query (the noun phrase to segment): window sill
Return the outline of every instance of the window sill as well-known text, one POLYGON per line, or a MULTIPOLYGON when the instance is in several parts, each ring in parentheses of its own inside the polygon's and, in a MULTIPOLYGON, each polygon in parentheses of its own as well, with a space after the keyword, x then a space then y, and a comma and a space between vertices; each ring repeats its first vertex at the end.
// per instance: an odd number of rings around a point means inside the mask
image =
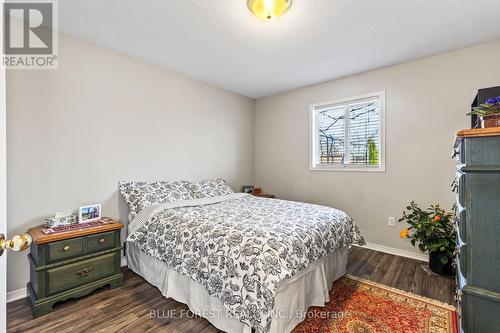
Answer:
POLYGON ((384 173, 386 172, 385 167, 385 166, 382 167, 373 168, 357 167, 333 167, 317 168, 311 167, 310 166, 309 171, 320 172, 373 172, 384 173))

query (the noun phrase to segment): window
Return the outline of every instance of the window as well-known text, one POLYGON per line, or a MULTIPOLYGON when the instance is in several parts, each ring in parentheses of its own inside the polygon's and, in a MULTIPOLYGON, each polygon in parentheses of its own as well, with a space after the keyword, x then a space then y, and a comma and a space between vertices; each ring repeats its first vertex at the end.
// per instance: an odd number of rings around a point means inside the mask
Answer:
POLYGON ((384 150, 384 122, 385 92, 380 92, 346 99, 311 105, 311 170, 365 171, 385 171, 384 150))

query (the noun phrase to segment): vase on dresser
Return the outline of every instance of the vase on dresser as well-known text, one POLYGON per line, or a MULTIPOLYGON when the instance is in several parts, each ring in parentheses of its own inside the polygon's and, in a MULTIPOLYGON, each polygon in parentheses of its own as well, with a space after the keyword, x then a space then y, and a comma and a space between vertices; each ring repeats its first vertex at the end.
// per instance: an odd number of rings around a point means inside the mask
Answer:
POLYGON ((499 127, 500 125, 500 113, 494 113, 496 114, 492 114, 485 116, 481 117, 481 126, 482 128, 486 128, 499 127))

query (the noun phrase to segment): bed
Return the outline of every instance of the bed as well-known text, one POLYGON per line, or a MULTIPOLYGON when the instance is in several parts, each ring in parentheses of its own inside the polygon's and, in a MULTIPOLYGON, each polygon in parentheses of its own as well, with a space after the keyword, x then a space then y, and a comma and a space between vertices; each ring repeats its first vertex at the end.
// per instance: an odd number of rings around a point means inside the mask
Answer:
POLYGON ((363 244, 363 239, 351 218, 341 210, 305 203, 256 197, 241 193, 233 193, 222 179, 208 182, 175 184, 174 189, 167 183, 152 185, 144 183, 120 183, 120 189, 130 209, 127 243, 127 258, 130 269, 158 288, 165 297, 169 297, 186 304, 192 312, 207 319, 218 329, 231 333, 270 332, 289 332, 305 318, 309 306, 322 306, 329 301, 329 291, 333 282, 345 274, 347 262, 348 248, 351 244, 363 244))

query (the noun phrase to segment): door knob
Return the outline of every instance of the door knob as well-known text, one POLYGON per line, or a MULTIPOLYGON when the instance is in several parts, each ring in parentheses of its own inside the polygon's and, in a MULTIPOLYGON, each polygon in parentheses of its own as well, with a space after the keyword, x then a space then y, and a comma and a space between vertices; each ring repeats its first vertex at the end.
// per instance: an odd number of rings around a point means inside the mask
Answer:
POLYGON ((6 240, 4 234, 0 234, 0 256, 2 255, 5 249, 10 249, 14 251, 21 251, 25 250, 30 247, 30 246, 32 242, 32 237, 28 234, 15 235, 12 239, 8 240, 6 240))

